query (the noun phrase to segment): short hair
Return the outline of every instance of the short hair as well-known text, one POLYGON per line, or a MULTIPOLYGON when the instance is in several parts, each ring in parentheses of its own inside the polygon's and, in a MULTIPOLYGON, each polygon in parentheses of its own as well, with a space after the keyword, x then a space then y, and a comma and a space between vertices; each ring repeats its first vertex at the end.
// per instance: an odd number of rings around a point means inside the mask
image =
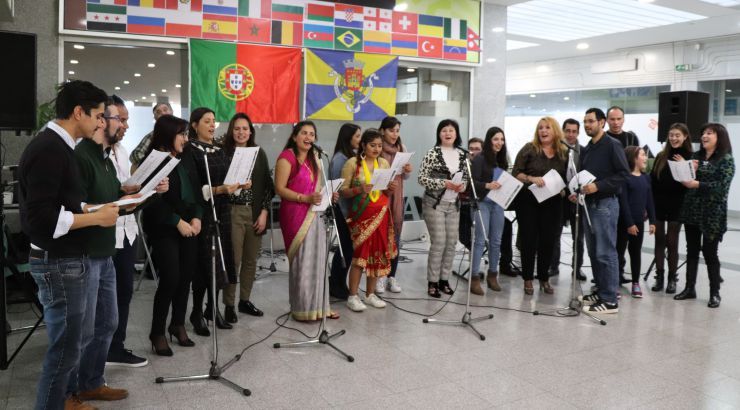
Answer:
POLYGON ((593 113, 595 114, 597 121, 604 121, 606 120, 606 116, 602 110, 598 108, 590 108, 584 113, 587 115, 593 113))
POLYGON ((623 117, 625 113, 624 110, 620 107, 615 105, 610 107, 609 107, 606 112, 607 116, 609 112, 613 110, 618 110, 622 113, 623 117))
POLYGON ((438 125, 436 135, 436 141, 435 146, 441 145, 441 141, 440 134, 443 128, 448 126, 452 126, 455 130, 456 134, 456 138, 453 144, 454 147, 460 147, 462 143, 462 138, 459 131, 459 125, 455 120, 451 119, 443 119, 438 125))
POLYGON ((564 130, 566 129, 566 125, 576 125, 577 129, 580 130, 580 122, 572 118, 568 118, 563 122, 562 129, 564 130))
POLYGON ((153 130, 151 143, 147 155, 154 149, 158 149, 167 152, 172 152, 174 149, 174 141, 176 136, 181 133, 186 132, 189 126, 188 122, 186 120, 168 114, 160 117, 156 122, 153 130))
POLYGON ((56 119, 69 119, 73 114, 75 107, 80 106, 85 114, 90 115, 91 109, 98 107, 101 103, 105 103, 108 99, 106 92, 87 81, 75 80, 61 84, 55 101, 55 111, 56 119))
POLYGON ((638 146, 629 146, 624 148, 624 150, 628 165, 630 171, 631 173, 634 169, 637 157, 642 148, 638 146))
POLYGON ((123 99, 115 94, 112 94, 110 97, 112 101, 113 104, 117 106, 125 106, 125 103, 123 99))
POLYGON ((467 144, 469 148, 472 143, 477 143, 481 144, 481 147, 483 144, 483 140, 479 138, 475 137, 469 139, 467 144))
POLYGON ((197 133, 195 129, 192 125, 194 123, 199 123, 203 116, 208 113, 212 113, 215 117, 215 112, 211 109, 207 107, 199 107, 191 112, 190 118, 188 124, 188 135, 189 139, 197 139, 197 133))
POLYGON ((355 154, 351 145, 351 141, 356 132, 361 129, 358 125, 351 123, 344 123, 340 128, 334 150, 334 154, 341 153, 346 157, 349 158, 355 154))
POLYGON ((169 102, 161 101, 163 102, 159 102, 155 103, 152 109, 152 112, 155 113, 158 107, 162 106, 160 105, 166 105, 172 112, 172 107, 169 102))
POLYGON ((247 142, 247 147, 256 147, 255 134, 255 129, 251 120, 246 113, 238 112, 231 119, 228 125, 227 131, 223 139, 222 143, 225 148, 230 151, 235 151, 236 143, 234 139, 234 129, 236 121, 240 119, 243 119, 247 121, 250 131, 250 136, 247 142))
MULTIPOLYGON (((724 125, 717 123, 708 123, 701 126, 700 136, 708 129, 713 130, 717 135, 717 141, 715 151, 716 157, 721 159, 723 157, 727 154, 732 154, 732 149, 731 142, 729 137, 729 133, 724 125)), ((706 158, 706 153, 703 144, 699 151, 700 158, 706 158)))

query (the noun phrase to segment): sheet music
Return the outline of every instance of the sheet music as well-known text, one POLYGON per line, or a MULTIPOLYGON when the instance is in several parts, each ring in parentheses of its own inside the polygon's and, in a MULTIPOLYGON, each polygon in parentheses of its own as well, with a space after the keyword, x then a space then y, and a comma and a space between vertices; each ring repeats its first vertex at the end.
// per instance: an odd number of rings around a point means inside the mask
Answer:
MULTIPOLYGON (((137 198, 128 198, 112 202, 120 207, 133 204, 138 204, 143 202, 157 192, 153 190, 137 198)), ((104 204, 93 206, 88 208, 88 212, 94 212, 106 205, 104 204)))
MULTIPOLYGON (((325 210, 329 207, 330 203, 331 195, 327 196, 327 188, 328 187, 324 186, 321 191, 322 202, 318 205, 313 205, 310 210, 316 212, 320 212, 325 210)), ((329 185, 332 189, 332 194, 339 191, 344 181, 343 177, 338 179, 330 180, 329 185)))
POLYGON ((369 184, 373 185, 373 190, 384 190, 388 188, 388 184, 392 181, 393 173, 392 169, 385 169, 375 168, 369 184))
POLYGON ((561 176, 553 169, 552 169, 542 177, 545 183, 544 187, 539 187, 533 183, 528 187, 532 192, 539 203, 540 203, 559 193, 566 186, 561 176))
POLYGON ((577 179, 575 175, 569 182, 568 187, 571 194, 576 193, 579 181, 581 186, 589 184, 595 181, 596 177, 587 170, 583 170, 577 174, 577 179))
POLYGON ((154 190, 159 183, 166 177, 167 177, 170 173, 180 161, 179 159, 172 157, 158 172, 141 188, 140 193, 147 193, 154 190))
MULTIPOLYGON (((237 147, 228 170, 224 181, 224 185, 232 185, 237 183, 244 184, 250 179, 256 162, 257 155, 259 151, 259 147, 237 147)), ((242 189, 238 189, 233 193, 238 196, 242 189)))
MULTIPOLYGON (((455 191, 450 189, 446 189, 441 200, 449 202, 454 202, 456 199, 459 193, 455 191)), ((451 182, 454 184, 460 184, 463 180, 463 176, 462 172, 458 172, 453 175, 451 182)))
POLYGON ((403 167, 410 162, 410 158, 413 156, 414 152, 397 152, 394 158, 393 162, 390 167, 391 170, 393 170, 394 176, 399 175, 403 173, 403 167))
POLYGON ((161 164, 165 159, 169 157, 169 153, 156 150, 152 150, 148 156, 128 179, 121 184, 124 186, 130 186, 141 185, 161 164))
POLYGON ((689 181, 696 179, 695 172, 692 161, 687 160, 681 161, 673 161, 669 160, 668 163, 673 179, 678 182, 682 182, 689 181))
POLYGON ((501 173, 496 181, 502 185, 498 190, 490 190, 486 197, 498 204, 504 209, 507 209, 520 191, 523 185, 523 183, 515 178, 508 172, 505 171, 501 173))

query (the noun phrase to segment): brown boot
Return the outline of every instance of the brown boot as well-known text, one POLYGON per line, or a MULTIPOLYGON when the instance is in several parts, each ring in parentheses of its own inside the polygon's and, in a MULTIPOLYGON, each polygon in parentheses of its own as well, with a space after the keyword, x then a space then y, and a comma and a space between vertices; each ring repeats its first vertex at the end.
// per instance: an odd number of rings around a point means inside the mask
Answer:
POLYGON ((128 391, 124 389, 117 389, 109 387, 105 384, 95 389, 86 391, 78 393, 79 399, 84 400, 93 400, 112 401, 125 399, 128 395, 128 391))
POLYGON ((97 410, 97 408, 81 401, 79 397, 74 394, 65 400, 64 410, 97 410))
POLYGON ((471 293, 479 296, 484 295, 484 292, 481 286, 481 280, 480 275, 476 274, 471 277, 471 293))
POLYGON ((498 272, 489 272, 487 278, 487 282, 488 288, 494 291, 499 292, 503 290, 497 280, 497 278, 498 272))

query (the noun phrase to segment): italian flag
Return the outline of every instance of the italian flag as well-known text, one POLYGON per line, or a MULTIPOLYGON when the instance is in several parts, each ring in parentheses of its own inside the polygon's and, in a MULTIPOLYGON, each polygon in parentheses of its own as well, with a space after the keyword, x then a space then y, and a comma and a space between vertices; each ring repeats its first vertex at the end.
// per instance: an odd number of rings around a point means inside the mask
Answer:
POLYGON ((290 48, 221 42, 195 39, 190 39, 190 61, 191 107, 209 107, 215 111, 217 121, 229 121, 236 112, 244 112, 256 123, 293 123, 299 120, 300 69, 302 56, 300 48, 290 48))

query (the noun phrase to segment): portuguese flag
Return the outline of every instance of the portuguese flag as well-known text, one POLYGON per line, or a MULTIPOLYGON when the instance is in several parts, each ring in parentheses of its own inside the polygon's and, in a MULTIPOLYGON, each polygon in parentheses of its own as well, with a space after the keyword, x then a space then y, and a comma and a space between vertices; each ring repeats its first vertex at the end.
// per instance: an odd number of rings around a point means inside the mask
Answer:
POLYGON ((300 71, 302 54, 300 48, 290 48, 190 39, 190 65, 191 109, 204 106, 215 110, 217 121, 229 121, 236 112, 244 112, 256 123, 293 123, 299 120, 300 71))

